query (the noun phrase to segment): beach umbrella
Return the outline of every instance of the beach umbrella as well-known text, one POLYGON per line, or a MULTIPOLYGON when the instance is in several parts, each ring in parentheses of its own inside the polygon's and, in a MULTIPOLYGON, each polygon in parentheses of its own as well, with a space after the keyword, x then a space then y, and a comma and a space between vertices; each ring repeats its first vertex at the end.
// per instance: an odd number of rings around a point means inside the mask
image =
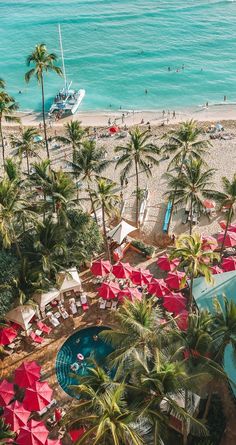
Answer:
POLYGON ((213 201, 208 199, 205 199, 203 202, 203 206, 207 209, 214 209, 216 205, 217 204, 213 201))
POLYGON ((119 127, 115 126, 113 126, 109 128, 110 133, 113 134, 117 133, 119 131, 119 127))
POLYGON ((15 382, 18 386, 22 387, 26 387, 30 386, 40 378, 40 374, 41 368, 35 361, 32 361, 28 362, 23 362, 15 371, 15 382))
POLYGON ((233 257, 231 256, 227 258, 224 258, 221 265, 224 271, 226 272, 236 270, 236 257, 233 257))
POLYGON ((163 305, 165 309, 166 309, 170 312, 174 313, 175 315, 179 314, 182 310, 186 308, 186 300, 181 293, 171 293, 171 294, 164 296, 164 301, 163 305))
POLYGON ((217 240, 212 236, 207 235, 203 235, 201 236, 202 242, 202 248, 204 251, 209 250, 214 251, 218 246, 217 240))
POLYGON ((139 269, 135 269, 132 271, 131 278, 133 284, 142 286, 145 285, 146 285, 151 281, 153 277, 149 270, 139 269))
POLYGON ((185 331, 188 329, 188 321, 189 313, 188 311, 184 309, 178 315, 176 319, 176 322, 180 330, 185 331))
POLYGON ((224 273, 223 272, 223 271, 219 266, 215 265, 215 266, 210 267, 210 269, 213 275, 218 274, 224 273))
POLYGON ((169 256, 166 254, 161 256, 157 259, 157 264, 161 270, 169 272, 175 270, 178 265, 179 265, 180 261, 179 259, 174 259, 170 260, 169 256))
POLYGON ((138 300, 141 301, 142 297, 142 295, 137 288, 128 287, 126 288, 121 290, 118 295, 118 298, 122 303, 125 299, 126 298, 132 301, 138 300))
POLYGON ((2 406, 2 407, 9 404, 14 397, 14 385, 6 380, 5 379, 0 382, 0 406, 2 406))
POLYGON ((25 408, 31 411, 40 411, 44 408, 51 402, 53 391, 49 386, 47 382, 40 382, 36 381, 32 386, 32 387, 26 389, 23 403, 25 408))
POLYGON ((19 401, 15 401, 9 405, 4 408, 4 412, 3 415, 5 422, 6 423, 10 425, 10 429, 15 432, 19 430, 22 426, 26 425, 30 415, 30 411, 26 410, 23 405, 19 401))
POLYGON ((101 260, 101 259, 93 262, 91 267, 90 269, 93 275, 97 276, 101 276, 103 277, 110 273, 111 269, 111 265, 109 261, 101 260))
POLYGON ((55 419, 58 423, 62 418, 62 414, 61 409, 56 408, 54 412, 55 416, 55 419))
POLYGON ((13 342, 13 341, 17 336, 17 331, 13 328, 10 326, 8 327, 4 327, 0 329, 0 345, 5 346, 3 345, 7 345, 13 342))
POLYGON ((84 427, 83 427, 69 431, 69 434, 73 442, 75 442, 82 437, 86 430, 84 427))
POLYGON ((172 289, 180 289, 186 286, 185 279, 186 279, 186 275, 184 272, 176 271, 178 270, 171 272, 169 272, 167 277, 165 280, 166 284, 172 289))
POLYGON ((45 443, 45 445, 61 445, 61 440, 59 439, 47 439, 45 443))
POLYGON ((120 291, 120 288, 118 284, 114 282, 110 282, 112 283, 104 283, 99 287, 98 291, 98 295, 104 299, 106 300, 115 299, 120 291))
POLYGON ((236 230, 236 224, 230 224, 228 228, 228 229, 230 232, 234 232, 235 234, 236 230))
POLYGON ((45 445, 48 437, 49 432, 43 422, 39 422, 32 419, 31 419, 26 426, 21 427, 18 437, 15 442, 19 445, 45 445))
POLYGON ((157 279, 153 278, 151 282, 148 284, 147 289, 149 294, 154 295, 157 297, 162 297, 170 292, 170 290, 167 285, 163 279, 157 279))
POLYGON ((129 263, 125 263, 119 262, 112 267, 112 271, 113 275, 117 278, 124 279, 129 279, 132 273, 133 269, 133 268, 129 263))
POLYGON ((226 226, 227 224, 225 220, 223 220, 219 221, 220 228, 221 227, 224 231, 226 228, 226 226))
POLYGON ((225 238, 225 242, 224 239, 224 233, 220 233, 218 236, 218 243, 221 244, 222 244, 224 240, 224 247, 235 247, 236 245, 236 233, 228 231, 225 238))

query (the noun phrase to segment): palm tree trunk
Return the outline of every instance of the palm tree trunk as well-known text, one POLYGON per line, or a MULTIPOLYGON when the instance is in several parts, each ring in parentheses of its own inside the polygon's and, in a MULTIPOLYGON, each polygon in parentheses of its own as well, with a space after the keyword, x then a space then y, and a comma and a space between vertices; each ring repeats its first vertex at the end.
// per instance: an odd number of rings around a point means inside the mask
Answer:
POLYGON ((0 117, 0 133, 2 148, 3 166, 5 163, 5 147, 3 135, 2 128, 2 114, 0 117))
POLYGON ((139 204, 139 183, 138 166, 136 159, 135 161, 135 165, 136 181, 136 225, 138 228, 138 220, 139 204))
POLYGON ((29 154, 27 149, 26 152, 26 157, 27 165, 28 177, 30 173, 29 164, 29 154))
POLYGON ((231 206, 228 212, 227 220, 224 236, 221 249, 220 252, 220 263, 222 260, 223 254, 225 241, 227 234, 228 228, 232 215, 232 206, 231 206))
POLYGON ((190 223, 189 234, 192 235, 192 231, 193 219, 193 200, 191 195, 190 213, 190 223))
POLYGON ((88 190, 91 203, 91 205, 94 216, 96 223, 98 223, 97 218, 96 212, 92 196, 91 188, 90 187, 88 183, 88 190))
POLYGON ((190 282, 190 292, 188 306, 189 312, 192 312, 193 296, 193 285, 194 275, 192 271, 190 282))
POLYGON ((43 119, 44 133, 46 149, 47 154, 47 158, 50 159, 49 149, 48 145, 47 134, 46 124, 45 115, 45 105, 44 88, 44 83, 43 74, 41 74, 41 82, 42 100, 42 113, 43 119))
POLYGON ((104 242, 107 253, 108 258, 111 263, 111 255, 109 246, 107 237, 106 228, 105 219, 105 215, 104 206, 102 206, 102 218, 103 228, 104 242))
MULTIPOLYGON (((171 208, 170 215, 167 228, 167 234, 169 234, 169 229, 172 218, 175 203, 175 199, 177 190, 177 184, 174 191, 173 199, 172 197, 171 204, 171 208)), ((182 160, 179 173, 178 176, 178 180, 179 180, 182 173, 184 162, 185 162, 186 154, 185 154, 182 159, 182 160)))

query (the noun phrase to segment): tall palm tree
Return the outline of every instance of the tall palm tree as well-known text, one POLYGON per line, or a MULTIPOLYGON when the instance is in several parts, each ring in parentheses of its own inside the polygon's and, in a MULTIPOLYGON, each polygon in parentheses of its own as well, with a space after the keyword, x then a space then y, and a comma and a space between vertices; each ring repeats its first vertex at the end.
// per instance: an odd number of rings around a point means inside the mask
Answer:
POLYGON ((117 214, 117 207, 116 207, 120 200, 120 196, 118 196, 115 192, 116 183, 113 182, 107 179, 102 178, 97 180, 97 189, 91 192, 91 196, 93 200, 95 208, 101 208, 102 212, 103 233, 106 250, 109 260, 111 260, 111 255, 108 241, 107 237, 106 224, 106 216, 110 217, 113 215, 117 214))
POLYGON ((27 167, 28 176, 30 173, 30 168, 29 157, 37 155, 37 151, 40 147, 39 143, 35 141, 37 140, 36 139, 39 135, 37 129, 33 127, 30 127, 25 130, 23 130, 21 136, 19 137, 13 135, 11 138, 11 142, 13 146, 13 147, 17 148, 17 157, 18 155, 22 161, 22 156, 26 155, 27 167))
POLYGON ((170 190, 166 193, 171 199, 175 196, 175 204, 182 204, 189 205, 190 209, 190 235, 192 234, 193 216, 193 210, 195 209, 199 212, 203 211, 205 208, 203 203, 204 197, 208 196, 210 192, 211 194, 213 183, 211 181, 216 170, 210 169, 203 171, 203 165, 202 160, 196 159, 191 158, 184 166, 182 170, 181 175, 177 177, 170 174, 166 174, 166 176, 169 181, 170 190))
POLYGON ((8 122, 17 122, 21 121, 17 117, 13 116, 13 113, 18 110, 18 106, 14 98, 9 95, 6 91, 0 91, 0 134, 2 149, 2 151, 3 165, 5 161, 5 146, 2 127, 3 119, 3 118, 8 122))
POLYGON ((20 185, 22 182, 21 175, 21 171, 19 162, 15 162, 12 158, 7 158, 6 160, 5 158, 4 171, 5 175, 10 182, 14 182, 18 184, 20 187, 20 185))
POLYGON ((226 177, 222 177, 223 192, 217 192, 213 191, 209 193, 209 197, 213 197, 214 199, 220 203, 221 210, 224 206, 227 210, 227 218, 225 231, 221 249, 221 257, 222 257, 224 249, 225 241, 228 230, 228 227, 232 219, 234 212, 234 207, 236 203, 236 174, 235 172, 231 181, 226 177))
POLYGON ((199 234, 196 233, 192 235, 183 235, 179 236, 176 240, 175 247, 171 254, 171 258, 180 258, 180 263, 179 267, 186 267, 186 275, 190 277, 190 292, 188 304, 190 310, 192 310, 193 296, 193 279, 200 275, 204 276, 208 283, 212 283, 213 279, 212 274, 210 268, 210 264, 214 259, 218 259, 219 255, 215 253, 210 250, 204 250, 202 246, 202 240, 199 234))
POLYGON ((57 56, 53 53, 48 53, 46 45, 43 43, 36 45, 34 50, 27 58, 26 62, 28 67, 30 67, 32 63, 35 68, 31 68, 25 75, 25 81, 28 83, 33 76, 35 76, 37 80, 39 85, 41 85, 42 103, 42 109, 44 132, 46 149, 48 160, 50 157, 48 143, 46 124, 45 115, 45 104, 44 81, 44 77, 45 73, 52 71, 61 76, 62 76, 62 69, 54 64, 57 60, 57 56))
POLYGON ((83 137, 85 133, 84 129, 81 126, 81 122, 77 120, 69 122, 64 126, 65 128, 65 135, 61 136, 57 136, 53 138, 61 142, 66 145, 68 145, 72 147, 73 157, 76 150, 77 149, 81 147, 83 137))
POLYGON ((151 142, 151 134, 147 131, 142 132, 137 126, 136 130, 130 131, 130 140, 126 146, 117 146, 114 151, 122 154, 116 164, 116 168, 120 166, 125 165, 121 173, 121 182, 123 183, 124 180, 130 172, 134 165, 135 170, 136 184, 136 225, 138 225, 139 200, 140 194, 139 183, 139 179, 140 169, 143 169, 147 177, 152 177, 151 164, 158 165, 159 163, 156 157, 160 152, 159 148, 151 142))
POLYGON ((66 211, 74 204, 74 198, 76 190, 74 183, 69 174, 61 170, 57 171, 51 171, 52 174, 51 193, 53 208, 53 212, 56 212, 58 221, 63 221, 65 225, 67 221, 66 211))
POLYGON ((96 214, 93 200, 92 195, 92 191, 91 186, 94 180, 94 179, 98 179, 100 174, 104 171, 109 162, 104 159, 104 152, 102 148, 96 148, 96 141, 84 140, 80 150, 74 152, 73 161, 71 165, 76 178, 81 180, 86 183, 93 213, 96 219, 96 214))
MULTIPOLYGON (((171 167, 178 167, 178 173, 176 181, 178 182, 178 180, 182 172, 183 167, 186 161, 192 158, 197 160, 201 160, 206 153, 206 149, 210 147, 210 141, 203 139, 199 139, 201 132, 197 125, 197 122, 193 120, 183 122, 180 127, 178 131, 172 131, 163 137, 167 139, 167 141, 162 148, 163 152, 167 154, 175 154, 169 164, 168 169, 169 171, 171 167)), ((174 208, 175 204, 175 192, 171 199, 171 211, 167 231, 168 232, 171 221, 174 208)))
POLYGON ((1 78, 0 79, 0 88, 3 89, 4 89, 6 85, 4 80, 1 78))
POLYGON ((216 299, 214 301, 214 305, 215 311, 213 315, 213 331, 212 329, 213 342, 215 353, 214 359, 223 366, 224 364, 224 356, 225 350, 228 345, 231 345, 235 359, 236 359, 236 305, 233 300, 229 300, 224 296, 222 303, 216 299))

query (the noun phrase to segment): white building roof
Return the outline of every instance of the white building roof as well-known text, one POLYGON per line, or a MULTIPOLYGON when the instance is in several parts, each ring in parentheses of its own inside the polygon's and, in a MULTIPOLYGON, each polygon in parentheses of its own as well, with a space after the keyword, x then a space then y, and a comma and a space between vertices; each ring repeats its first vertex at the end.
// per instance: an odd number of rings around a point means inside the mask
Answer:
POLYGON ((29 305, 22 305, 13 309, 6 314, 5 318, 10 321, 16 323, 21 326, 24 330, 28 330, 30 326, 29 324, 31 320, 34 316, 35 314, 35 310, 29 305))

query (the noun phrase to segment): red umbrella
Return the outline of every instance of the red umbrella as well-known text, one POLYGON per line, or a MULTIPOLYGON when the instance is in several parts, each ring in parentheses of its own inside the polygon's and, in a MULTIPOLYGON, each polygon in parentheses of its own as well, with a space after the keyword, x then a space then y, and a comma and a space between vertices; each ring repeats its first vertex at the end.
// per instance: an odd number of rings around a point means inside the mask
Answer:
POLYGON ((220 228, 221 227, 224 231, 226 228, 226 221, 224 220, 223 220, 219 221, 220 228))
POLYGON ((57 409, 57 407, 54 412, 55 416, 55 419, 58 423, 62 418, 62 414, 61 409, 57 409))
POLYGON ((120 292, 120 288, 118 284, 113 282, 109 283, 103 283, 99 289, 98 290, 98 295, 104 299, 107 300, 113 299, 117 297, 119 292, 120 292))
POLYGON ((11 327, 5 327, 1 329, 0 330, 0 345, 2 345, 2 346, 10 344, 15 339, 17 335, 17 331, 11 327))
POLYGON ((236 270, 236 257, 233 257, 231 256, 227 258, 224 258, 221 265, 223 269, 225 272, 230 271, 236 270))
POLYGON ((23 403, 26 409, 28 409, 31 411, 40 411, 51 402, 53 391, 49 386, 47 382, 35 382, 32 386, 31 388, 27 388, 25 392, 25 395, 23 403))
MULTIPOLYGON (((236 233, 228 231, 225 238, 224 247, 232 247, 236 246, 236 233)), ((218 243, 221 244, 223 243, 224 239, 224 233, 220 233, 218 236, 218 243)))
POLYGON ((210 267, 210 269, 213 275, 215 274, 219 274, 223 273, 223 271, 219 266, 215 265, 215 266, 210 267))
POLYGON ((132 301, 137 300, 141 301, 140 300, 142 299, 142 295, 138 290, 137 288, 128 287, 128 288, 123 289, 119 292, 118 297, 118 298, 120 301, 124 301, 125 298, 127 298, 132 301))
POLYGON ((45 445, 61 445, 61 440, 59 439, 51 440, 53 439, 47 439, 45 443, 45 445))
POLYGON ((231 232, 236 232, 236 224, 231 224, 230 226, 229 224, 228 230, 231 232))
POLYGON ((111 269, 111 265, 109 261, 101 260, 101 259, 93 262, 91 267, 90 269, 94 276, 101 276, 103 277, 110 273, 111 269))
POLYGON ((174 259, 170 260, 168 255, 167 254, 159 257, 157 261, 157 264, 161 270, 166 271, 173 271, 179 265, 180 261, 179 259, 174 259))
POLYGON ((188 318, 189 314, 187 310, 184 310, 180 312, 176 320, 176 322, 180 330, 184 331, 188 329, 188 318))
POLYGON ((31 413, 27 410, 24 407, 19 401, 16 401, 4 408, 3 418, 4 417, 6 423, 10 425, 10 429, 15 432, 19 430, 22 426, 26 425, 29 417, 31 413))
POLYGON ((15 371, 15 382, 18 386, 22 387, 26 387, 30 386, 40 378, 40 374, 41 368, 35 361, 30 361, 32 362, 23 362, 15 371))
POLYGON ((119 131, 119 127, 115 126, 113 126, 109 128, 110 133, 113 133, 114 134, 119 131))
POLYGON ((14 397, 14 385, 6 380, 5 379, 0 382, 0 406, 4 406, 9 404, 14 397))
POLYGON ((203 202, 204 207, 208 209, 212 209, 215 208, 216 205, 214 201, 207 199, 206 198, 203 202))
POLYGON ((153 278, 153 280, 149 283, 147 288, 148 292, 149 293, 158 297, 162 297, 170 292, 170 290, 163 279, 157 279, 153 278))
POLYGON ((142 285, 147 285, 152 279, 153 277, 151 273, 147 270, 141 269, 138 270, 136 269, 132 271, 131 279, 133 283, 134 284, 144 286, 142 285))
POLYGON ((129 279, 131 275, 133 270, 132 266, 128 263, 117 262, 119 263, 115 264, 112 268, 112 272, 113 274, 116 278, 125 279, 129 279))
POLYGON ((81 427, 81 428, 69 431, 70 436, 73 442, 75 442, 80 438, 82 437, 86 430, 84 427, 81 427))
POLYGON ((175 289, 180 289, 186 286, 185 282, 186 274, 183 272, 177 271, 177 270, 173 272, 169 272, 167 277, 165 281, 170 288, 175 289))
POLYGON ((49 432, 43 422, 38 422, 32 419, 28 422, 28 425, 21 427, 18 438, 16 439, 16 443, 19 445, 45 445, 49 432))
POLYGON ((201 237, 202 241, 202 246, 203 250, 209 250, 214 251, 218 246, 217 240, 214 237, 206 235, 202 235, 201 237))
POLYGON ((164 301, 163 305, 168 311, 173 313, 176 315, 184 309, 186 308, 186 300, 181 293, 174 293, 164 296, 164 301))

